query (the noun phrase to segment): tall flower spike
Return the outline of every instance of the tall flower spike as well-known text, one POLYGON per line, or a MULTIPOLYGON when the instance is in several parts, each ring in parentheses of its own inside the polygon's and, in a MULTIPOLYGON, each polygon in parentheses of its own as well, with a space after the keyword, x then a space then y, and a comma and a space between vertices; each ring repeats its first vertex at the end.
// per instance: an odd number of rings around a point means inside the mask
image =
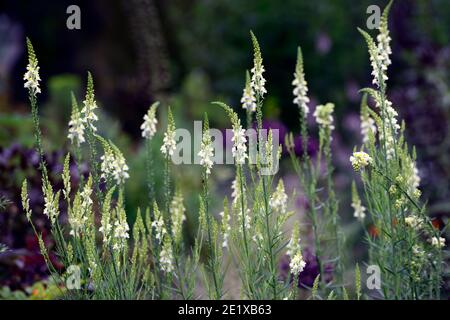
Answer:
POLYGON ((365 218, 366 214, 365 213, 366 209, 361 203, 361 201, 358 193, 357 190, 355 182, 353 182, 352 185, 352 203, 351 205, 354 210, 354 217, 361 221, 365 218))
POLYGON ((413 159, 409 158, 408 157, 405 161, 405 168, 406 172, 407 180, 408 193, 412 195, 420 195, 420 190, 418 189, 420 185, 420 181, 421 181, 418 168, 416 163, 413 159))
POLYGON ((251 36, 254 50, 254 65, 251 71, 252 75, 251 82, 251 87, 254 89, 255 93, 262 97, 267 93, 265 86, 266 81, 262 74, 266 71, 265 70, 263 65, 263 61, 259 44, 256 37, 252 31, 250 31, 251 36))
POLYGON ((366 94, 363 96, 363 100, 361 106, 360 118, 361 124, 361 134, 363 139, 363 143, 365 144, 369 143, 370 138, 369 138, 371 134, 375 137, 377 130, 374 119, 370 116, 367 104, 367 96, 366 94))
POLYGON ((64 188, 63 191, 64 198, 68 200, 70 195, 71 190, 70 171, 69 164, 70 166, 70 153, 68 153, 65 158, 63 169, 63 173, 62 176, 64 188))
POLYGON ((358 28, 359 32, 363 35, 367 43, 369 52, 369 56, 372 68, 372 74, 373 78, 372 83, 379 87, 387 80, 387 74, 386 76, 387 66, 383 62, 383 58, 379 55, 379 51, 377 46, 375 42, 371 36, 367 32, 363 30, 358 28))
POLYGON ((398 114, 396 110, 392 107, 392 102, 387 99, 388 98, 382 96, 378 91, 368 88, 362 90, 368 93, 372 96, 375 101, 375 105, 380 111, 383 121, 380 121, 377 125, 380 140, 385 144, 387 159, 392 159, 395 155, 395 137, 397 134, 400 127, 398 123, 398 114))
POLYGON ((255 112, 256 110, 256 99, 254 91, 252 86, 249 72, 247 70, 246 75, 246 83, 243 91, 243 95, 241 99, 242 108, 250 112, 255 112))
POLYGON ((291 260, 289 266, 292 274, 297 275, 303 271, 306 265, 306 263, 303 258, 301 251, 300 243, 299 230, 299 226, 297 221, 293 228, 292 235, 290 241, 287 246, 288 250, 287 249, 287 254, 291 260))
POLYGON ((233 141, 232 154, 235 159, 236 163, 236 164, 241 165, 245 164, 245 159, 248 158, 246 144, 247 140, 245 135, 246 131, 247 130, 243 129, 239 122, 238 123, 233 125, 233 132, 232 143, 233 141))
POLYGON ((176 139, 175 141, 176 134, 175 129, 176 131, 173 115, 171 111, 171 108, 169 106, 168 113, 168 120, 167 129, 165 133, 164 134, 163 144, 160 149, 163 154, 167 157, 171 157, 176 149, 176 139))
POLYGON ((234 158, 237 165, 245 164, 245 159, 249 158, 248 157, 247 152, 247 147, 246 145, 247 139, 245 135, 246 133, 245 129, 242 128, 238 115, 234 112, 232 108, 225 104, 221 102, 213 102, 213 103, 223 108, 227 113, 232 123, 233 136, 232 139, 233 145, 232 150, 232 154, 234 158))
POLYGON ((94 87, 93 80, 92 76, 90 72, 88 72, 87 85, 87 90, 85 99, 83 102, 84 106, 81 111, 81 112, 83 116, 83 121, 89 125, 93 132, 97 132, 97 128, 95 126, 94 122, 98 121, 98 117, 97 116, 94 112, 94 110, 98 108, 95 99, 94 87))
POLYGON ((365 39, 368 45, 370 58, 372 69, 373 82, 377 87, 381 87, 388 80, 387 73, 388 66, 391 64, 390 56, 392 52, 390 45, 391 38, 389 34, 388 23, 388 17, 391 6, 393 1, 391 0, 384 10, 383 12, 378 30, 379 30, 379 34, 377 36, 377 41, 376 43, 370 35, 366 32, 360 29, 358 29, 365 39))
POLYGON ((159 102, 154 102, 151 106, 148 111, 144 116, 144 121, 140 127, 142 131, 142 137, 149 140, 154 136, 157 130, 156 131, 156 126, 158 122, 157 118, 156 117, 156 111, 159 104, 159 102))
POLYGON ((71 210, 69 210, 68 219, 69 223, 71 227, 70 235, 75 236, 80 236, 86 227, 89 217, 92 211, 92 206, 93 202, 91 198, 92 191, 92 176, 89 176, 87 183, 83 186, 83 190, 79 193, 76 193, 71 210))
POLYGON ((75 96, 72 91, 71 95, 72 101, 72 112, 71 119, 68 124, 69 128, 68 138, 70 139, 72 144, 76 144, 77 147, 79 147, 81 143, 85 142, 84 131, 85 130, 84 119, 82 119, 75 96))
POLYGON ((110 243, 112 239, 111 210, 111 204, 112 196, 115 190, 115 186, 108 191, 104 200, 102 209, 101 226, 99 229, 103 236, 103 243, 106 247, 110 243))
POLYGON ((377 48, 380 61, 382 65, 382 69, 386 69, 391 63, 390 56, 392 52, 390 45, 391 38, 389 34, 388 23, 388 17, 390 9, 392 5, 393 1, 390 1, 384 10, 380 22, 379 29, 379 33, 377 36, 377 48))
POLYGON ((163 239, 164 236, 167 232, 165 225, 163 216, 159 210, 156 202, 154 202, 154 220, 153 220, 151 225, 153 230, 153 234, 154 234, 156 239, 161 243, 163 239))
POLYGON ((38 65, 38 61, 36 56, 31 42, 29 38, 26 39, 27 44, 28 54, 28 64, 26 68, 27 70, 23 78, 25 81, 24 87, 28 89, 31 95, 35 96, 39 93, 41 93, 39 83, 41 80, 39 73, 40 68, 38 65))
POLYGON ((200 158, 200 165, 202 165, 205 169, 206 175, 209 175, 211 173, 211 169, 213 165, 212 157, 214 156, 214 151, 209 130, 209 124, 207 114, 205 113, 204 125, 202 139, 201 148, 198 154, 200 158))
POLYGON ((318 105, 313 115, 314 115, 316 121, 319 125, 320 126, 331 131, 335 129, 333 122, 334 103, 328 103, 324 105, 318 105))
POLYGON ((27 184, 27 180, 24 180, 22 186, 21 194, 22 204, 23 209, 26 215, 28 221, 31 221, 31 216, 32 212, 30 208, 30 200, 28 195, 27 184))
POLYGON ((170 209, 171 216, 172 222, 172 231, 175 243, 180 244, 182 239, 182 229, 183 223, 186 219, 185 212, 186 210, 183 201, 184 201, 183 196, 180 190, 177 190, 171 202, 170 209))
POLYGON ((101 165, 101 169, 102 175, 100 176, 106 180, 114 179, 117 184, 124 184, 125 180, 129 178, 128 169, 129 169, 126 163, 123 155, 119 149, 110 141, 109 142, 98 136, 97 137, 102 143, 104 151, 104 154, 101 158, 102 162, 101 165))
POLYGON ((302 52, 300 47, 298 47, 298 50, 296 67, 292 84, 294 87, 293 93, 294 97, 293 103, 297 105, 302 111, 305 118, 308 114, 310 112, 307 104, 311 101, 307 95, 308 91, 307 82, 305 78, 303 63, 303 57, 302 52))
POLYGON ((231 232, 231 226, 230 221, 231 223, 231 217, 229 211, 227 198, 225 197, 223 205, 224 207, 224 211, 223 211, 219 214, 221 217, 222 240, 222 247, 224 248, 228 247, 228 242, 229 236, 231 232))
POLYGON ((282 179, 280 179, 278 183, 277 187, 274 193, 273 193, 271 197, 270 206, 275 212, 282 213, 286 213, 287 209, 287 203, 288 197, 286 193, 285 192, 284 184, 282 179))
POLYGON ((52 224, 54 224, 59 215, 59 205, 60 191, 59 191, 55 194, 54 195, 53 189, 50 183, 49 182, 45 185, 43 185, 44 203, 44 209, 43 213, 48 217, 52 224))
MULTIPOLYGON (((232 192, 231 196, 233 200, 232 202, 233 204, 237 204, 240 198, 241 194, 241 190, 240 183, 238 177, 234 177, 236 178, 232 181, 231 190, 232 188, 232 192)), ((245 186, 246 185, 242 186, 244 194, 246 193, 245 186)))
POLYGON ((160 253, 160 262, 161 270, 166 273, 170 273, 174 271, 174 265, 173 260, 174 260, 171 242, 169 238, 170 237, 165 236, 164 239, 162 249, 160 253))
POLYGON ((117 218, 114 224, 114 240, 113 249, 115 250, 119 250, 125 247, 127 243, 127 239, 129 239, 129 226, 126 219, 126 215, 125 211, 123 207, 119 207, 118 209, 117 207, 117 218))

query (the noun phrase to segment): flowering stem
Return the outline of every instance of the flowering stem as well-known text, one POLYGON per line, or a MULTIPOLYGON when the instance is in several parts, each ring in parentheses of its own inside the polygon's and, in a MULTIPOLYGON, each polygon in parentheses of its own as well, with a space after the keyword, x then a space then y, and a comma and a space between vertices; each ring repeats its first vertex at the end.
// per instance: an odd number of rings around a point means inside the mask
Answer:
MULTIPOLYGON (((151 140, 146 139, 146 152, 147 180, 147 184, 149 196, 149 203, 153 203, 154 195, 154 184, 153 163, 153 158, 151 140)), ((150 210, 151 217, 153 218, 153 210, 150 210)))
POLYGON ((215 299, 219 301, 222 295, 218 283, 218 277, 216 268, 217 260, 216 253, 213 247, 216 245, 212 243, 211 227, 212 229, 211 222, 211 218, 209 213, 208 188, 208 175, 206 174, 206 170, 204 170, 203 177, 203 200, 205 208, 205 214, 206 218, 207 226, 208 246, 210 250, 210 255, 209 260, 211 273, 212 273, 215 291, 215 299))
MULTIPOLYGON (((269 272, 271 273, 271 277, 273 294, 273 299, 278 299, 277 286, 277 271, 275 265, 275 261, 273 251, 273 247, 272 236, 270 230, 270 219, 269 221, 270 214, 268 202, 269 200, 266 177, 260 170, 260 177, 262 180, 263 191, 264 205, 265 221, 265 225, 267 240, 267 252, 269 255, 269 272)), ((259 94, 257 94, 257 107, 256 114, 258 130, 258 149, 261 153, 268 151, 261 147, 262 143, 262 135, 261 137, 262 129, 262 100, 259 94)))
POLYGON ((270 223, 269 218, 270 214, 269 209, 267 191, 266 182, 266 178, 263 174, 262 178, 263 190, 264 197, 265 219, 267 238, 267 242, 268 248, 267 248, 269 255, 270 262, 269 269, 272 275, 272 282, 273 298, 274 300, 278 299, 277 288, 277 271, 275 265, 275 261, 273 251, 273 247, 272 236, 270 230, 270 223))
POLYGON ((49 182, 47 170, 44 158, 44 154, 42 146, 42 134, 40 128, 38 112, 37 100, 35 95, 29 92, 29 99, 31 106, 32 115, 35 133, 36 149, 39 155, 40 159, 40 168, 42 172, 42 178, 45 185, 47 185, 49 182))
POLYGON ((244 187, 243 182, 244 184, 243 176, 242 167, 243 166, 239 165, 237 167, 237 171, 239 179, 240 197, 241 204, 242 224, 242 230, 243 234, 244 246, 247 258, 249 257, 249 253, 247 237, 246 230, 246 212, 244 198, 244 187))

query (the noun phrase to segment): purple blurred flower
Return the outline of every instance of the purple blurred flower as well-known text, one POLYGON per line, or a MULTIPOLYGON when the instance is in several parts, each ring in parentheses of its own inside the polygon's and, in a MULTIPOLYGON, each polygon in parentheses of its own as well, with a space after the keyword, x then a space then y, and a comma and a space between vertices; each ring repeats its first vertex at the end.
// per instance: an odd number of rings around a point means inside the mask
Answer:
POLYGON ((317 52, 323 55, 327 54, 330 50, 332 45, 332 42, 330 38, 327 33, 323 32, 320 32, 316 38, 316 44, 315 42, 317 52))

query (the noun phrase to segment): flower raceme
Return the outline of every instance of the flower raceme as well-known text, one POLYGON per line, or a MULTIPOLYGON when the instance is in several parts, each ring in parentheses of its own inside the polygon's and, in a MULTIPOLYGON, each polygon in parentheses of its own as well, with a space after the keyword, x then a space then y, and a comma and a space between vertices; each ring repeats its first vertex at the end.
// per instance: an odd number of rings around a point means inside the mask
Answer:
POLYGON ((355 171, 358 171, 365 168, 373 162, 372 158, 366 153, 362 151, 358 152, 354 152, 352 156, 350 157, 350 161, 355 171))
POLYGON ((68 138, 70 139, 72 144, 76 144, 77 148, 78 147, 83 143, 85 142, 84 131, 85 129, 84 120, 81 116, 74 94, 72 92, 72 113, 71 118, 68 124, 69 128, 68 138))
POLYGON ((210 136, 208 119, 205 116, 205 121, 200 151, 199 151, 198 155, 200 158, 200 165, 201 165, 205 168, 205 172, 207 176, 211 173, 211 169, 213 165, 213 161, 212 159, 214 155, 214 149, 212 145, 211 134, 210 136))
POLYGON ((252 31, 251 34, 254 50, 254 65, 251 71, 252 75, 251 80, 251 86, 256 94, 262 97, 267 93, 265 86, 266 81, 263 75, 265 71, 263 64, 263 62, 259 44, 252 31))
POLYGON ((169 107, 168 116, 168 120, 167 129, 165 133, 164 132, 163 144, 160 149, 163 154, 167 157, 171 157, 176 149, 176 137, 175 124, 171 110, 169 107))
POLYGON ((286 213, 288 197, 285 191, 283 180, 280 179, 276 189, 271 198, 270 205, 271 209, 279 213, 286 213))
POLYGON ((294 87, 293 92, 294 98, 293 103, 297 105, 302 111, 305 118, 309 112, 308 103, 311 101, 307 95, 308 91, 307 82, 305 79, 305 76, 303 68, 303 63, 302 52, 300 48, 298 48, 298 55, 295 73, 294 74, 294 79, 292 83, 294 87))
POLYGON ((290 270, 293 275, 297 276, 305 269, 306 263, 303 258, 300 245, 299 228, 298 223, 296 222, 293 229, 291 238, 287 246, 288 249, 286 254, 290 257, 291 260, 289 264, 290 270))
POLYGON ((352 203, 351 205, 354 210, 354 217, 357 219, 361 221, 365 219, 366 213, 365 215, 366 208, 362 205, 361 200, 357 191, 356 185, 354 181, 352 184, 352 203))
POLYGON ((243 95, 240 101, 242 105, 242 108, 250 112, 255 112, 257 107, 256 103, 256 99, 249 73, 247 71, 246 76, 246 84, 243 90, 243 95))
POLYGON ((104 143, 104 154, 101 158, 101 170, 102 174, 101 177, 107 180, 112 178, 119 185, 124 183, 129 177, 128 171, 129 169, 122 154, 119 149, 115 146, 111 144, 104 143))
POLYGON ((328 103, 324 105, 318 105, 313 115, 314 115, 315 118, 317 123, 323 128, 328 129, 331 131, 335 129, 333 122, 334 103, 328 103))
POLYGON ((35 54, 31 41, 27 38, 28 58, 28 64, 26 68, 27 70, 23 78, 25 81, 24 87, 28 89, 31 95, 35 96, 39 93, 41 93, 41 91, 39 83, 41 80, 39 73, 40 68, 38 65, 38 61, 35 54))
POLYGON ((98 131, 94 123, 98 121, 98 117, 95 113, 94 110, 98 108, 95 99, 93 79, 91 74, 92 73, 88 72, 88 76, 87 89, 85 100, 83 102, 84 106, 81 111, 81 112, 83 116, 83 122, 84 122, 89 125, 89 126, 93 132, 94 132, 98 131))
POLYGON ((156 102, 149 109, 147 113, 143 116, 144 121, 141 125, 140 128, 142 131, 142 137, 149 140, 154 136, 157 130, 156 127, 158 121, 156 117, 156 110, 159 104, 160 103, 156 102))
POLYGON ((238 123, 234 124, 233 125, 233 135, 232 139, 233 145, 232 150, 232 154, 235 159, 236 164, 241 165, 245 164, 245 161, 248 157, 247 152, 246 154, 247 149, 246 144, 247 140, 245 134, 246 130, 242 128, 242 126, 238 123))

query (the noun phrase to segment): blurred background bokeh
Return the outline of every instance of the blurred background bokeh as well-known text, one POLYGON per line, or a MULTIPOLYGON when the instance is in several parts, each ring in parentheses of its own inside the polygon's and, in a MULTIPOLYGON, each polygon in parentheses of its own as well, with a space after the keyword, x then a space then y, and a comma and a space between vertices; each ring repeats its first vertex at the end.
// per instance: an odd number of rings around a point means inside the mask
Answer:
MULTIPOLYGON (((364 261, 366 252, 361 225, 352 216, 349 191, 352 173, 348 158, 354 145, 361 142, 359 119, 360 88, 370 85, 370 67, 366 46, 356 27, 366 27, 367 6, 374 4, 384 7, 387 1, 318 0, 250 1, 226 0, 151 0, 45 1, 7 0, 0 2, 0 205, 0 239, 10 250, 0 255, 0 296, 12 295, 14 290, 28 288, 46 276, 45 266, 38 252, 36 240, 25 219, 20 203, 21 181, 27 176, 32 189, 30 195, 37 226, 46 234, 46 220, 38 217, 42 207, 37 155, 33 149, 32 124, 22 79, 26 64, 25 36, 32 40, 39 59, 43 92, 39 97, 47 160, 55 185, 61 184, 62 156, 71 149, 66 137, 70 111, 70 92, 74 91, 79 100, 83 98, 87 69, 93 73, 100 112, 100 131, 121 148, 129 164, 131 177, 127 183, 126 203, 131 224, 138 207, 147 207, 145 192, 144 155, 139 127, 149 105, 156 100, 164 102, 159 111, 160 125, 164 124, 166 105, 172 105, 178 127, 190 128, 207 111, 213 128, 230 127, 224 114, 209 102, 221 99, 242 112, 239 102, 245 81, 245 71, 252 66, 252 51, 249 30, 253 30, 259 39, 265 64, 268 93, 264 108, 265 126, 280 129, 282 137, 291 130, 298 139, 297 109, 292 103, 292 85, 297 46, 302 46, 313 109, 316 104, 331 101, 336 104, 336 130, 333 141, 334 162, 337 168, 335 178, 348 248, 348 265, 364 261), (81 9, 81 30, 67 30, 67 6, 77 4, 81 9)), ((450 214, 450 140, 448 124, 450 113, 450 2, 446 0, 410 0, 395 2, 391 14, 390 24, 393 41, 393 63, 389 71, 389 95, 400 115, 406 121, 408 141, 416 146, 423 194, 429 205, 428 210, 438 225, 446 223, 450 214)), ((185 193, 188 218, 186 232, 187 242, 192 237, 198 205, 197 191, 201 186, 199 166, 178 166, 175 170, 175 181, 185 193)), ((213 205, 218 214, 223 196, 229 195, 233 171, 231 167, 221 166, 213 174, 215 198, 213 205)), ((282 158, 280 174, 285 180, 288 193, 300 188, 287 157, 282 158)), ((304 202, 300 191, 291 202, 297 216, 302 217, 304 202)), ((304 275, 304 283, 315 278, 316 269, 310 268, 311 275, 304 275)), ((314 154, 314 140, 310 150, 314 154)), ((51 237, 45 239, 51 246, 51 237)), ((160 157, 155 147, 155 157, 160 157)))

